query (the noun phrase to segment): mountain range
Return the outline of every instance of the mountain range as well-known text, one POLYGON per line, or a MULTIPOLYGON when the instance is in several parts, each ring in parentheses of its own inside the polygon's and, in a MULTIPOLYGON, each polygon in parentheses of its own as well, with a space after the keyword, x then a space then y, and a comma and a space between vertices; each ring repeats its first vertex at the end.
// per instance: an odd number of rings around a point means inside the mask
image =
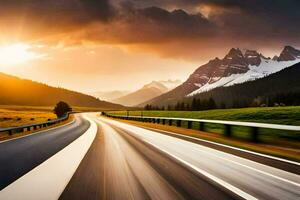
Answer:
POLYGON ((107 101, 113 101, 115 99, 119 98, 128 94, 132 92, 129 91, 121 90, 116 90, 112 91, 103 91, 91 92, 90 95, 91 95, 102 100, 107 101))
POLYGON ((183 101, 188 102, 192 102, 193 99, 197 99, 206 100, 212 97, 216 103, 220 107, 227 107, 227 108, 255 106, 260 106, 264 104, 270 106, 274 106, 275 104, 296 105, 300 105, 300 61, 299 63, 272 74, 266 77, 255 80, 242 83, 226 87, 221 87, 213 89, 209 91, 200 93, 193 96, 182 99, 183 101))
POLYGON ((226 87, 262 78, 300 62, 300 51, 290 46, 285 46, 279 56, 275 56, 272 58, 268 58, 254 50, 247 50, 244 52, 237 48, 232 48, 223 59, 216 58, 201 66, 192 73, 186 81, 182 84, 170 91, 139 105, 139 106, 143 106, 147 104, 156 105, 166 105, 175 103, 182 98, 189 97, 221 87, 226 87))
POLYGON ((166 81, 153 81, 150 83, 145 85, 141 88, 133 92, 119 98, 111 100, 111 102, 124 105, 127 106, 137 106, 137 105, 156 97, 173 89, 182 83, 180 80, 168 80, 166 81))
POLYGON ((23 79, 13 76, 2 73, 0 73, 0 105, 15 105, 38 106, 53 106, 60 101, 64 101, 72 106, 87 107, 95 107, 103 109, 124 109, 124 107, 120 105, 102 101, 92 96, 69 90, 61 88, 52 87, 45 84, 40 83, 29 80, 23 79))

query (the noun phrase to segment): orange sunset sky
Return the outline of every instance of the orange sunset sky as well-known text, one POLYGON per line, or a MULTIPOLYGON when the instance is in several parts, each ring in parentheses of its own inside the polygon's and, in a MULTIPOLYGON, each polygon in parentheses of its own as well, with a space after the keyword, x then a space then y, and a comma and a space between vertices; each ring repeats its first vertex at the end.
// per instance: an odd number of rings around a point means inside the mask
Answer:
POLYGON ((300 4, 298 0, 277 1, 265 0, 266 1, 250 0, 241 1, 235 0, 160 0, 63 0, 23 0, 0 0, 0 71, 52 85, 85 92, 116 90, 134 90, 151 81, 158 80, 179 79, 183 81, 200 65, 216 57, 222 57, 232 47, 248 48, 257 50, 269 57, 279 53, 285 44, 300 47, 299 37, 300 27, 294 24, 300 21, 300 16, 299 12, 300 4))

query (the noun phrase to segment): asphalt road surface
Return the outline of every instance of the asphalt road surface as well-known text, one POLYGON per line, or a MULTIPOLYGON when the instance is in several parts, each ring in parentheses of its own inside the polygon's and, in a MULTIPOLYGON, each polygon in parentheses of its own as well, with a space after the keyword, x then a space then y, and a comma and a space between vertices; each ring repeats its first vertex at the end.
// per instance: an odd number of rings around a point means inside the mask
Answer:
POLYGON ((98 132, 93 144, 61 196, 60 199, 240 199, 300 199, 300 179, 299 175, 265 165, 243 158, 171 136, 104 118, 92 117, 99 124, 98 132))
MULTIPOLYGON (((287 162, 264 156, 212 144, 181 137, 160 131, 151 130, 97 116, 92 112, 88 117, 90 122, 78 115, 73 123, 36 134, 21 138, 0 143, 0 183, 1 189, 14 185, 22 176, 27 174, 53 155, 60 154, 60 157, 72 154, 74 148, 81 148, 77 145, 73 147, 68 145, 77 141, 81 138, 81 142, 89 141, 83 138, 87 133, 91 123, 94 125, 95 134, 88 137, 91 145, 87 152, 78 163, 74 169, 75 173, 70 175, 57 197, 64 200, 91 199, 119 200, 136 199, 160 199, 165 200, 188 199, 276 199, 292 200, 300 199, 300 178, 299 174, 300 164, 293 162, 287 162), (59 153, 65 146, 69 146, 68 154, 59 153)), ((18 195, 18 190, 12 192, 18 195)), ((22 199, 29 199, 22 195, 22 199)), ((5 193, 6 196, 12 193, 5 193)), ((48 199, 46 194, 44 199, 48 199)))
POLYGON ((0 142, 0 190, 19 178, 55 154, 76 139, 81 135, 88 129, 90 125, 88 121, 84 120, 80 115, 75 115, 75 121, 67 125, 39 132, 38 134, 34 134, 16 139, 13 139, 8 141, 0 142))

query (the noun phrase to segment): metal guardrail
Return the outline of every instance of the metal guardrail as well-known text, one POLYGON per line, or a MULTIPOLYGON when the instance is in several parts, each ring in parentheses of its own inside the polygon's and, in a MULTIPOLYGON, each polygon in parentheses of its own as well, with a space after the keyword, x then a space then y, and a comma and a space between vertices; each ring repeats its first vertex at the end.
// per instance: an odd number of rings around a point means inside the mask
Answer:
POLYGON ((8 132, 9 135, 12 135, 14 133, 19 133, 27 131, 36 130, 39 128, 51 126, 55 124, 57 124, 61 122, 69 119, 70 112, 64 116, 64 117, 52 120, 45 122, 32 124, 20 126, 15 127, 1 128, 0 129, 0 133, 4 132, 8 132))
POLYGON ((173 125, 173 122, 176 122, 176 127, 181 127, 183 121, 187 122, 187 127, 188 129, 192 129, 193 122, 194 123, 199 123, 199 130, 204 132, 205 128, 205 123, 217 124, 224 125, 224 135, 230 137, 232 134, 232 126, 238 126, 247 127, 251 128, 251 140, 254 142, 258 142, 259 129, 261 128, 268 129, 280 130, 291 131, 300 131, 300 126, 285 125, 273 124, 262 123, 246 122, 229 121, 219 120, 212 120, 198 119, 180 118, 158 117, 136 116, 131 116, 113 115, 102 112, 102 115, 113 118, 138 121, 156 123, 166 125, 173 125))

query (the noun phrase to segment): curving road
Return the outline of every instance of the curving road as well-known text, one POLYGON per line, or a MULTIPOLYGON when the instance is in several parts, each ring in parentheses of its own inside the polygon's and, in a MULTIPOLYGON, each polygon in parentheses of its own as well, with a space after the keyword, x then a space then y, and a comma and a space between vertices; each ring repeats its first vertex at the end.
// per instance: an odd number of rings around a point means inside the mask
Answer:
MULTIPOLYGON (((85 197, 89 199, 235 199, 239 198, 250 199, 300 199, 300 176, 289 172, 272 167, 198 144, 160 133, 104 118, 94 118, 99 126, 98 134, 91 148, 63 193, 60 199, 81 199, 85 197)), ((298 164, 292 167, 300 169, 298 164)))
MULTIPOLYGON (((98 127, 94 137, 90 137, 90 147, 81 161, 75 169, 72 178, 67 180, 57 198, 64 199, 105 199, 109 200, 130 199, 161 199, 165 200, 188 199, 278 199, 292 200, 300 199, 300 178, 299 174, 300 164, 271 158, 203 141, 199 141, 160 131, 142 128, 98 116, 93 113, 88 115, 89 122, 78 114, 74 123, 65 126, 11 141, 0 143, 0 151, 6 153, 0 155, 0 181, 2 188, 8 185, 13 186, 20 176, 24 175, 35 167, 39 168, 39 164, 54 155, 61 154, 63 147, 73 143, 85 136, 92 122, 98 127)), ((83 148, 82 144, 73 147, 69 146, 70 152, 76 155, 76 149, 83 148)), ((55 199, 49 197, 45 194, 45 199, 55 199)), ((28 199, 25 195, 18 199, 28 199)))
POLYGON ((38 132, 37 134, 34 134, 23 137, 2 142, 0 142, 0 190, 7 186, 52 156, 58 152, 66 146, 75 140, 80 136, 88 129, 90 125, 88 121, 84 120, 81 115, 75 115, 75 121, 68 124, 60 127, 38 132))

